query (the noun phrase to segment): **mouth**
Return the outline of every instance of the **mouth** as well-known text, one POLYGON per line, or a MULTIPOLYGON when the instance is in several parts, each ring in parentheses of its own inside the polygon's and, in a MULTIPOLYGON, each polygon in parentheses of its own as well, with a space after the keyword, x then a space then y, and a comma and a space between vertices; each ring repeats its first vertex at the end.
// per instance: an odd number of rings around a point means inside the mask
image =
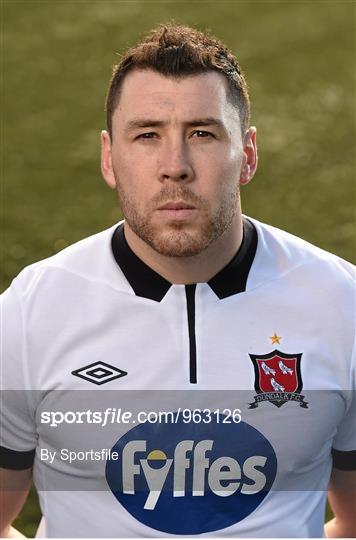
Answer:
POLYGON ((170 219, 181 220, 185 220, 191 217, 196 210, 196 208, 192 205, 183 201, 173 202, 171 201, 158 208, 160 215, 170 219))
POLYGON ((179 211, 182 210, 191 210, 195 209, 195 207, 183 201, 179 201, 177 202, 169 202, 162 206, 157 209, 160 210, 179 211))

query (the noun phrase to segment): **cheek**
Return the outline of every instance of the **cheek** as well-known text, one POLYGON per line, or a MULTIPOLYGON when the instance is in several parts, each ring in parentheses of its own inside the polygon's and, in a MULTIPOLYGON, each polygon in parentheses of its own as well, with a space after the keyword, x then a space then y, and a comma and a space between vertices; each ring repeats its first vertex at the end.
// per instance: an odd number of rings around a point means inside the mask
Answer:
POLYGON ((225 180, 225 191, 229 193, 235 194, 239 187, 242 160, 242 156, 240 154, 237 156, 233 156, 232 159, 226 161, 225 166, 225 172, 224 176, 225 180))
POLYGON ((140 163, 136 163, 132 156, 128 157, 128 154, 122 156, 118 155, 113 160, 113 164, 117 185, 118 193, 122 201, 124 198, 127 203, 133 205, 138 209, 144 210, 148 201, 154 196, 153 187, 154 182, 150 179, 150 175, 146 168, 140 163))
POLYGON ((210 197, 215 197, 219 199, 230 196, 232 194, 236 193, 239 183, 241 160, 236 159, 236 157, 232 158, 228 156, 224 159, 213 159, 206 163, 205 165, 209 181, 205 183, 203 179, 202 184, 202 189, 207 192, 209 192, 210 197))
POLYGON ((140 177, 141 172, 140 169, 140 163, 137 159, 128 152, 123 150, 121 151, 117 151, 113 156, 113 166, 115 173, 117 179, 122 186, 126 190, 130 190, 134 187, 135 183, 140 177))

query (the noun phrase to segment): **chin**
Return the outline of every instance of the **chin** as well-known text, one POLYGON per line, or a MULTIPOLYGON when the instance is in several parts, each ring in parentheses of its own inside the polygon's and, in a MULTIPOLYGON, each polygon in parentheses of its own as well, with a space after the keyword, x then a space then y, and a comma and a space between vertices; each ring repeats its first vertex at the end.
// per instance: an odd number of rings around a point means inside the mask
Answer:
POLYGON ((148 242, 155 251, 162 255, 170 257, 190 257, 198 255, 207 248, 210 243, 208 238, 197 235, 190 234, 186 232, 181 231, 179 232, 172 232, 161 235, 159 235, 150 242, 148 242))

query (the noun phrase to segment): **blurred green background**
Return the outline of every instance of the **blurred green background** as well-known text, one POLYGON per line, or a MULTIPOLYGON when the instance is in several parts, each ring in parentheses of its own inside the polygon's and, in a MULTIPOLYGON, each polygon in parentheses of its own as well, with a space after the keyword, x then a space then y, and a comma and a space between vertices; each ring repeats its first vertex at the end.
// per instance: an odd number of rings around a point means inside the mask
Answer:
MULTIPOLYGON (((120 216, 115 197, 101 179, 99 165, 99 132, 105 126, 104 101, 112 65, 118 61, 117 53, 132 44, 158 23, 170 20, 210 30, 225 41, 237 56, 247 76, 252 102, 252 122, 258 129, 260 166, 254 181, 242 190, 244 213, 293 233, 350 261, 355 261, 355 4, 352 0, 208 1, 86 0, 1 0, 2 18, 2 160, 1 179, 3 240, 0 285, 3 291, 24 266, 49 256, 80 239, 112 225, 120 216)), ((38 514, 35 495, 32 495, 16 524, 28 535, 33 535, 38 514)))

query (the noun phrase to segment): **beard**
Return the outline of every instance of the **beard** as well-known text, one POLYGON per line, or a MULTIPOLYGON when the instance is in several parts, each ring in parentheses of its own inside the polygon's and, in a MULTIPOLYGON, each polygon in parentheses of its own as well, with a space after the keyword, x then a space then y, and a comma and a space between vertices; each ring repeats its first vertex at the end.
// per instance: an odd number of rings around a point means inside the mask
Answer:
POLYGON ((149 203, 145 212, 141 211, 136 203, 124 190, 117 175, 115 177, 118 197, 125 220, 136 235, 159 254, 170 257, 189 257, 198 255, 204 251, 210 244, 216 240, 230 227, 240 203, 239 183, 236 184, 235 189, 225 194, 218 207, 213 212, 207 201, 194 193, 186 185, 165 185, 162 189, 149 203), (196 208, 199 213, 199 219, 192 224, 186 222, 171 220, 164 224, 155 223, 153 217, 157 209, 169 201, 177 201, 182 200, 196 208))

